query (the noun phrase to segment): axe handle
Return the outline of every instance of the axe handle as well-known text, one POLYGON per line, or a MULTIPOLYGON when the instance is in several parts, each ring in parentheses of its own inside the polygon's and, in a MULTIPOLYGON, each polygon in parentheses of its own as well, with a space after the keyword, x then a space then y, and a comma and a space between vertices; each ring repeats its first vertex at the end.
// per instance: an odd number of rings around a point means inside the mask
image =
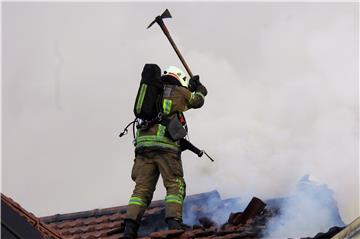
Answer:
POLYGON ((157 17, 157 19, 156 20, 164 33, 175 51, 180 60, 188 73, 190 77, 193 77, 193 75, 190 69, 182 55, 179 50, 174 41, 170 35, 170 34, 161 17, 157 17))

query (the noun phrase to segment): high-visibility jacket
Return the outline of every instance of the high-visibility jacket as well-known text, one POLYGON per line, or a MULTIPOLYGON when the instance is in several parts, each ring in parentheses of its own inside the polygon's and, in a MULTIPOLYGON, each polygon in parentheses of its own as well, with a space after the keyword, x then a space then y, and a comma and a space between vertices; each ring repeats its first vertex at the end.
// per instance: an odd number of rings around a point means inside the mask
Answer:
MULTIPOLYGON (((205 97, 207 93, 206 88, 202 85, 198 86, 195 92, 191 92, 186 88, 181 86, 166 84, 164 88, 162 103, 162 112, 165 117, 169 117, 175 114, 182 115, 182 113, 189 109, 194 108, 199 108, 203 106, 205 97)), ((135 143, 136 150, 140 150, 144 148, 154 148, 167 150, 174 151, 180 151, 179 141, 174 141, 170 138, 168 136, 166 132, 166 126, 160 123, 158 123, 153 125, 146 130, 138 129, 136 134, 135 143)))

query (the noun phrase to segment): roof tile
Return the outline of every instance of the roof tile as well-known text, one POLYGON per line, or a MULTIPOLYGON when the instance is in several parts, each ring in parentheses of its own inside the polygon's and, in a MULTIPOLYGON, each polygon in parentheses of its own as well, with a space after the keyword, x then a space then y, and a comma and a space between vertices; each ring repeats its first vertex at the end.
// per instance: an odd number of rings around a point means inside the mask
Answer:
POLYGON ((68 225, 70 227, 78 227, 83 225, 83 221, 80 219, 76 219, 76 220, 69 222, 68 225))
POLYGON ((71 228, 68 230, 70 234, 76 234, 83 233, 83 232, 80 228, 76 227, 75 228, 71 228))
POLYGON ((109 217, 109 218, 110 221, 114 221, 121 220, 125 218, 125 215, 120 213, 116 213, 112 215, 109 217))
POLYGON ((180 235, 184 233, 184 230, 165 230, 167 231, 163 231, 155 232, 151 233, 150 236, 152 239, 158 239, 169 238, 173 238, 180 235))
POLYGON ((113 235, 111 236, 99 237, 99 239, 119 239, 119 235, 113 235))
POLYGON ((113 228, 107 223, 100 223, 94 226, 96 231, 104 230, 106 229, 113 228))
POLYGON ((104 215, 104 216, 99 217, 95 219, 96 224, 97 223, 100 223, 109 221, 109 220, 108 216, 104 215))
POLYGON ((248 238, 252 238, 254 237, 250 237, 246 235, 245 235, 242 233, 236 233, 232 234, 229 234, 220 238, 225 239, 243 239, 248 238))
POLYGON ((82 226, 82 228, 81 226, 82 232, 86 233, 84 232, 92 232, 97 230, 95 225, 90 225, 86 226, 82 226))
POLYGON ((91 217, 84 219, 83 223, 85 224, 83 225, 91 225, 96 224, 95 217, 91 217))
POLYGON ((156 214, 162 211, 163 209, 160 207, 156 207, 154 208, 150 208, 147 210, 145 212, 144 216, 155 214, 156 214))
POLYGON ((62 229, 57 231, 59 232, 61 236, 67 236, 71 235, 71 234, 68 229, 62 229))
POLYGON ((56 228, 59 229, 69 228, 70 226, 69 225, 69 221, 65 221, 63 222, 62 222, 56 225, 56 228))
POLYGON ((122 221, 115 221, 111 223, 109 223, 109 228, 117 228, 122 226, 124 222, 122 221))
POLYGON ((197 237, 207 237, 215 234, 217 230, 216 228, 210 228, 205 230, 200 230, 196 231, 195 229, 194 236, 197 237))

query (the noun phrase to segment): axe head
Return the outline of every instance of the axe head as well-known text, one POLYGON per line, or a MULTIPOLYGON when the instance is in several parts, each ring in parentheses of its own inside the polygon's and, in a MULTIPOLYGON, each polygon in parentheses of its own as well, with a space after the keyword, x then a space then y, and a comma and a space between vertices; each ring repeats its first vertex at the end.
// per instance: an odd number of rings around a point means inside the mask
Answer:
POLYGON ((161 18, 172 18, 172 17, 168 9, 167 9, 161 14, 161 18))
POLYGON ((172 18, 172 17, 168 9, 166 9, 161 15, 156 17, 155 20, 153 20, 147 28, 147 29, 151 27, 155 22, 159 22, 160 21, 164 18, 172 18))

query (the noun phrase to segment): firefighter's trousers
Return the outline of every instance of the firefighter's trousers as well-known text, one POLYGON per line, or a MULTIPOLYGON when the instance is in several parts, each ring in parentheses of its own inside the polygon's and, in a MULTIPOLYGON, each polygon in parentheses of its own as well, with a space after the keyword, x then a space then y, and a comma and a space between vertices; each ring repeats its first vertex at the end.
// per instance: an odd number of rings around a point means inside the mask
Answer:
POLYGON ((174 218, 182 221, 182 206, 185 195, 186 184, 183 178, 183 172, 182 163, 180 157, 177 153, 158 150, 149 150, 137 154, 135 158, 131 176, 136 184, 128 205, 126 218, 140 222, 141 219, 146 209, 150 205, 153 195, 160 174, 162 177, 167 194, 165 198, 165 202, 166 218, 174 218))

